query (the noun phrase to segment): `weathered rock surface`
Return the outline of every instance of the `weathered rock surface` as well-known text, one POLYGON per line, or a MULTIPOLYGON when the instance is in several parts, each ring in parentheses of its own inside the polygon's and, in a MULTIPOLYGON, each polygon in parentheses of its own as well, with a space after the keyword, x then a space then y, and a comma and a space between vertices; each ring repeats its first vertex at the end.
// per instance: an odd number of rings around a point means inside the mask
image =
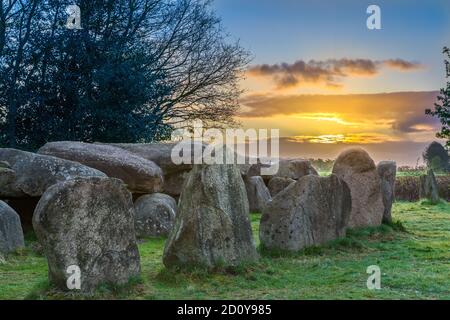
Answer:
POLYGON ((334 163, 333 169, 333 173, 346 182, 351 191, 352 205, 352 209, 349 222, 349 227, 353 228, 357 227, 376 226, 382 223, 384 208, 381 191, 381 182, 374 162, 366 151, 360 148, 351 148, 341 153, 334 163))
POLYGON ((49 155, 65 159, 79 162, 85 165, 99 170, 105 173, 107 176, 120 179, 124 181, 130 191, 134 193, 150 193, 162 191, 163 181, 163 174, 161 168, 151 161, 143 158, 120 148, 109 145, 84 143, 80 142, 66 141, 62 142, 52 142, 48 143, 39 149, 38 153, 49 155))
POLYGON ((208 267, 237 265, 244 261, 252 261, 258 258, 254 242, 248 213, 249 209, 245 186, 240 173, 236 165, 194 165, 186 181, 180 198, 175 225, 170 234, 165 246, 163 261, 166 267, 204 266, 208 267))
POLYGON ((11 196, 17 193, 16 189, 13 185, 16 178, 15 172, 11 168, 10 164, 8 162, 4 161, 0 161, 0 196, 6 197, 7 196, 11 196))
POLYGON ((322 244, 328 241, 344 236, 351 209, 351 200, 350 191, 347 185, 335 175, 327 177, 321 177, 314 175, 307 175, 277 194, 266 207, 261 218, 260 227, 260 236, 261 244, 266 248, 287 251, 298 251, 305 247, 322 244))
POLYGON ((0 253, 5 254, 13 251, 19 248, 24 247, 24 238, 19 216, 13 209, 4 202, 0 200, 0 253))
POLYGON ((279 168, 277 173, 272 175, 265 175, 261 174, 261 168, 266 165, 260 163, 256 164, 250 166, 246 173, 246 177, 255 176, 262 176, 262 177, 267 185, 269 181, 272 177, 278 177, 289 178, 295 180, 297 180, 304 176, 311 174, 318 175, 317 171, 314 168, 308 160, 300 159, 280 159, 278 163, 279 168))
POLYGON ((420 197, 428 199, 431 203, 436 204, 438 203, 440 198, 439 195, 438 187, 436 178, 432 169, 428 169, 427 174, 420 177, 420 197))
POLYGON ((297 180, 307 175, 319 175, 315 169, 308 160, 300 159, 294 159, 292 160, 280 160, 280 166, 278 172, 275 176, 282 177, 290 178, 296 180, 297 180))
POLYGON ((204 150, 205 145, 199 143, 181 142, 184 147, 180 155, 182 158, 184 150, 189 150, 191 155, 185 158, 190 160, 186 163, 176 164, 172 158, 172 152, 175 146, 180 146, 180 143, 155 143, 133 144, 112 144, 112 145, 123 149, 155 163, 162 169, 164 176, 164 181, 163 192, 172 196, 179 196, 181 193, 182 187, 188 172, 192 169, 194 161, 194 146, 197 145, 202 150, 204 150))
POLYGON ((0 185, 0 197, 9 198, 37 197, 42 195, 48 187, 59 182, 66 181, 78 177, 88 177, 92 176, 103 177, 107 177, 104 173, 76 162, 65 160, 51 156, 32 153, 14 149, 0 148, 0 160, 8 162, 11 166, 10 169, 6 168, 0 168, 0 185), (6 169, 6 179, 3 173, 6 169))
POLYGON ((272 197, 273 197, 293 183, 295 183, 296 180, 290 178, 280 177, 273 177, 269 180, 268 187, 269 191, 272 197))
POLYGON ((79 267, 81 272, 81 292, 91 292, 99 285, 105 283, 118 285, 127 283, 130 277, 138 276, 140 272, 140 258, 135 236, 134 221, 134 210, 131 195, 120 180, 111 178, 96 178, 79 178, 54 185, 43 194, 36 208, 33 218, 33 225, 39 241, 42 245, 48 261, 50 282, 56 285, 59 289, 67 290, 67 281, 70 275, 67 271, 68 267, 74 265, 79 267))
POLYGON ((246 188, 247 196, 249 204, 249 208, 250 212, 262 212, 267 203, 271 200, 271 196, 269 191, 264 183, 262 177, 258 176, 251 177, 245 177, 244 181, 246 188))
POLYGON ((395 161, 381 161, 377 166, 377 170, 381 180, 381 189, 384 208, 383 218, 383 222, 391 222, 392 220, 391 212, 394 199, 394 195, 396 175, 396 171, 397 167, 395 161))
POLYGON ((159 193, 155 193, 150 195, 145 195, 138 198, 135 203, 135 227, 137 236, 142 237, 154 237, 167 236, 173 227, 176 215, 177 205, 175 199, 168 195, 159 193))

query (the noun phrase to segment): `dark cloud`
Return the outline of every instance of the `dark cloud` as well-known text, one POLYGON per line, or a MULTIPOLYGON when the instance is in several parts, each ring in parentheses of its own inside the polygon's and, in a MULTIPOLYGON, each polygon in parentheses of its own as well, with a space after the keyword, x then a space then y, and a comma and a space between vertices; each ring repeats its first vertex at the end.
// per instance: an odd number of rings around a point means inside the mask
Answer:
POLYGON ((426 116, 418 112, 415 113, 411 112, 407 112, 402 115, 401 118, 396 121, 392 124, 392 128, 397 132, 408 133, 428 131, 436 131, 436 128, 439 128, 440 123, 438 119, 434 117, 426 116))
POLYGON ((321 61, 311 60, 307 62, 299 60, 291 64, 287 63, 274 64, 270 65, 266 64, 258 65, 249 68, 248 73, 250 76, 263 77, 272 77, 278 87, 282 88, 295 86, 302 82, 311 83, 323 83, 330 86, 338 86, 342 78, 353 76, 372 76, 378 74, 382 67, 404 71, 414 70, 421 67, 420 63, 411 62, 400 59, 392 59, 380 61, 375 61, 368 59, 350 59, 344 58, 342 59, 332 59, 321 61))

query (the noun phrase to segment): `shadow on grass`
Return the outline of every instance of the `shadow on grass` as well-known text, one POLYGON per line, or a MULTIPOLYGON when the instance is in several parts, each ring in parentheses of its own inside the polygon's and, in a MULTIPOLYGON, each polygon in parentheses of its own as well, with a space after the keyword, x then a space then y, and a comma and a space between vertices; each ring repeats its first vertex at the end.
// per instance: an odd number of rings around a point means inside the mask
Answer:
POLYGON ((97 300, 120 299, 125 299, 130 295, 139 293, 141 286, 143 283, 141 277, 131 277, 127 283, 121 285, 104 283, 104 284, 99 285, 97 289, 91 293, 83 293, 79 291, 63 291, 55 287, 48 282, 48 280, 40 282, 31 291, 25 298, 25 300, 43 300, 47 299, 60 300, 97 300))
POLYGON ((270 249, 265 247, 261 244, 258 249, 262 257, 277 258, 292 258, 310 256, 319 256, 341 252, 361 252, 371 250, 369 243, 372 241, 393 240, 402 233, 408 233, 401 221, 394 221, 392 222, 383 224, 379 226, 353 229, 348 229, 345 237, 334 240, 321 245, 307 247, 299 251, 290 251, 275 249, 270 249))
POLYGON ((177 286, 194 281, 205 281, 218 275, 231 276, 243 276, 251 280, 252 273, 259 268, 259 262, 244 262, 234 266, 226 266, 223 264, 210 268, 203 266, 191 266, 168 268, 162 268, 155 278, 159 283, 170 286, 177 286))

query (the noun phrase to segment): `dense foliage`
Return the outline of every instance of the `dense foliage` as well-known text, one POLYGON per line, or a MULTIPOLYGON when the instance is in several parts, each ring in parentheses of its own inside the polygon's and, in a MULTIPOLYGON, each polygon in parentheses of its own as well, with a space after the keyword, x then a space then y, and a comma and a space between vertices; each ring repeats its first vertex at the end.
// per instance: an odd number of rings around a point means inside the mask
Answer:
POLYGON ((438 172, 442 171, 447 172, 450 168, 448 151, 438 142, 432 142, 425 150, 423 154, 424 160, 428 167, 433 169, 433 170, 438 172))
MULTIPOLYGON (((437 137, 440 138, 447 139, 447 147, 450 147, 450 81, 447 81, 446 88, 442 88, 438 97, 438 101, 435 105, 434 110, 428 109, 427 108, 426 113, 439 118, 442 125, 441 132, 437 133, 437 137)), ((446 72, 446 78, 450 78, 450 48, 445 47, 443 51, 444 54, 448 59, 445 60, 446 72)))
POLYGON ((140 142, 164 139, 169 136, 173 127, 194 119, 200 119, 208 123, 231 123, 238 104, 239 91, 237 83, 246 64, 248 55, 237 43, 229 44, 218 19, 211 10, 208 0, 77 0, 81 14, 81 29, 66 28, 68 17, 67 7, 74 1, 56 0, 2 0, 0 12, 0 145, 30 149, 35 149, 48 141, 71 140, 110 142, 140 142))

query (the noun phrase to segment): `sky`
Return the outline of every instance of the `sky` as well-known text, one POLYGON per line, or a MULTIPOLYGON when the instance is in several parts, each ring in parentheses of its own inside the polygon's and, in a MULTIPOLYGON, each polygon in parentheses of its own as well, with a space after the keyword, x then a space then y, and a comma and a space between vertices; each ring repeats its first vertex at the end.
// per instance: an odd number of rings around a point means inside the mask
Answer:
POLYGON ((450 0, 417 1, 413 0, 390 0, 376 1, 354 0, 214 0, 213 5, 231 39, 236 40, 251 53, 252 60, 241 83, 244 90, 238 119, 245 128, 279 128, 281 138, 280 151, 282 156, 312 158, 334 158, 344 149, 351 146, 361 146, 369 151, 375 160, 396 160, 399 165, 415 165, 427 144, 436 139, 434 134, 440 129, 438 120, 424 115, 424 109, 432 107, 440 88, 444 87, 445 79, 442 48, 450 45, 450 0), (379 5, 381 12, 381 30, 369 30, 366 25, 368 5, 379 5))

